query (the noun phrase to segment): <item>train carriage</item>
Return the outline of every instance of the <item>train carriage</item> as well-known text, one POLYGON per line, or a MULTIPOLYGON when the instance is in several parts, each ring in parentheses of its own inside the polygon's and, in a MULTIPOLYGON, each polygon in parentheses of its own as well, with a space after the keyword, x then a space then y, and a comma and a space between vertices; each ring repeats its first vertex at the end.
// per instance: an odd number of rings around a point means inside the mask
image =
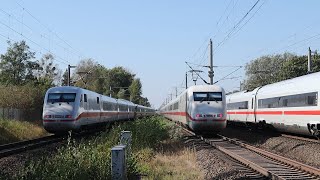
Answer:
POLYGON ((318 96, 320 88, 319 84, 315 83, 320 81, 320 73, 315 73, 303 76, 260 87, 250 92, 239 92, 231 95, 227 95, 228 121, 234 122, 235 121, 247 123, 250 122, 261 125, 270 125, 280 131, 306 135, 312 135, 319 136, 320 124, 320 106, 318 102, 318 96), (241 103, 247 103, 249 106, 241 106, 241 103))
MULTIPOLYGON (((106 96, 84 89, 76 87, 65 86, 61 87, 56 87, 50 88, 46 93, 43 108, 43 124, 45 129, 49 132, 55 133, 66 132, 70 130, 80 130, 85 127, 88 127, 102 123, 111 123, 117 121, 129 120, 135 118, 137 106, 141 109, 148 108, 143 106, 135 104, 129 101, 120 99, 116 99, 106 96)), ((139 115, 141 118, 147 115, 144 113, 139 115)))
POLYGON ((218 132, 226 127, 226 111, 225 94, 224 90, 220 86, 214 85, 200 85, 196 86, 192 86, 187 89, 177 97, 164 106, 160 108, 160 113, 167 118, 181 123, 186 125, 192 130, 198 133, 214 132, 218 132))

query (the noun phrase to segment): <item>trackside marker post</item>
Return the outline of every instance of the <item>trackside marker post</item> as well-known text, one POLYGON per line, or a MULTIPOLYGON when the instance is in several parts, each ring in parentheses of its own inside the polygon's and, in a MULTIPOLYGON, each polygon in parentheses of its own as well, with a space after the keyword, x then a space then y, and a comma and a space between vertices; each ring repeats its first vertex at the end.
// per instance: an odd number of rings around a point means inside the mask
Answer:
POLYGON ((120 145, 125 145, 126 147, 126 153, 128 159, 131 153, 131 143, 132 139, 131 132, 129 131, 121 131, 120 140, 120 145))
POLYGON ((111 150, 111 165, 112 179, 115 180, 127 180, 126 161, 126 146, 124 145, 116 145, 118 146, 114 146, 111 150))

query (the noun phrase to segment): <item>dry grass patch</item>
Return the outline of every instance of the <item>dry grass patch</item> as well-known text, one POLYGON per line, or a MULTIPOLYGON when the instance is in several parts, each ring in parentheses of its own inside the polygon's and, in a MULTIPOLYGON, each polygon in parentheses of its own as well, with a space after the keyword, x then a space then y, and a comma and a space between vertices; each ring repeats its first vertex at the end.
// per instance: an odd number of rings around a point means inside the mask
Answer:
POLYGON ((40 137, 47 135, 47 133, 41 126, 28 122, 24 121, 8 120, 0 119, 0 144, 3 144, 18 141, 32 139, 40 137))
POLYGON ((197 165, 195 150, 186 147, 179 141, 170 141, 164 143, 155 155, 155 157, 148 162, 149 171, 147 176, 142 179, 179 179, 183 180, 190 179, 194 180, 195 179, 203 179, 203 176, 197 165))

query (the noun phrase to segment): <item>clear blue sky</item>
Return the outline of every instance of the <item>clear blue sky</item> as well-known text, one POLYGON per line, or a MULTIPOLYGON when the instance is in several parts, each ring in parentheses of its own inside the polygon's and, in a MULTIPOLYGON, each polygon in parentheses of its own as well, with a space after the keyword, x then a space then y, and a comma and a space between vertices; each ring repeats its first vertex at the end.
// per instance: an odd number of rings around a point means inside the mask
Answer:
MULTIPOLYGON (((6 0, 1 3, 0 12, 0 53, 4 53, 7 46, 6 39, 18 40, 25 39, 19 33, 28 38, 27 43, 35 50, 39 56, 49 50, 55 54, 60 68, 65 69, 67 61, 74 65, 78 63, 81 58, 92 58, 109 68, 116 66, 124 66, 139 77, 143 84, 143 95, 149 98, 154 107, 158 107, 170 93, 174 93, 174 87, 178 86, 181 92, 184 85, 185 72, 189 70, 183 62, 187 61, 203 64, 208 62, 206 50, 208 37, 213 38, 214 47, 225 38, 228 33, 253 5, 257 0, 236 0, 216 1, 208 0, 196 1, 176 0, 146 1, 141 0, 131 1, 73 1, 59 0, 51 1, 35 0, 31 1, 21 0, 6 0), (59 38, 53 32, 58 33, 59 38), (68 46, 64 41, 68 42, 68 46)), ((289 0, 261 0, 240 26, 250 19, 247 24, 214 52, 214 64, 219 66, 236 65, 244 65, 253 59, 266 54, 282 53, 287 51, 299 54, 305 54, 309 45, 313 49, 319 49, 320 35, 305 41, 300 41, 318 34, 320 30, 318 9, 320 1, 312 0, 307 1, 289 0)), ((228 91, 239 89, 239 82, 245 78, 243 68, 229 76, 234 78, 218 82, 228 91)), ((236 69, 235 67, 220 67, 215 69, 215 81, 236 69)), ((207 73, 201 73, 203 78, 208 79, 207 73)), ((196 69, 202 68, 193 66, 196 69)))

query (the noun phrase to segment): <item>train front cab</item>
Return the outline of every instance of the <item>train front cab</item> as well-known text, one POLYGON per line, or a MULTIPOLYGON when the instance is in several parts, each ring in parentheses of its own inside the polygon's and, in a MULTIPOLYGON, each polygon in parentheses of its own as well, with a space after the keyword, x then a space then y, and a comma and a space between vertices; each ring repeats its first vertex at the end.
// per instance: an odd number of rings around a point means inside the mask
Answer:
POLYGON ((49 132, 57 133, 58 132, 65 132, 69 130, 76 130, 80 128, 77 122, 78 110, 80 100, 80 96, 78 92, 78 89, 74 88, 65 89, 61 88, 52 88, 46 93, 45 97, 43 111, 43 125, 45 129, 49 132))
POLYGON ((200 92, 196 91, 189 94, 188 103, 187 115, 188 125, 193 131, 200 133, 210 132, 212 133, 220 131, 226 127, 226 117, 225 100, 225 96, 223 91, 217 92, 212 92, 208 91, 206 92, 200 91, 200 92))

